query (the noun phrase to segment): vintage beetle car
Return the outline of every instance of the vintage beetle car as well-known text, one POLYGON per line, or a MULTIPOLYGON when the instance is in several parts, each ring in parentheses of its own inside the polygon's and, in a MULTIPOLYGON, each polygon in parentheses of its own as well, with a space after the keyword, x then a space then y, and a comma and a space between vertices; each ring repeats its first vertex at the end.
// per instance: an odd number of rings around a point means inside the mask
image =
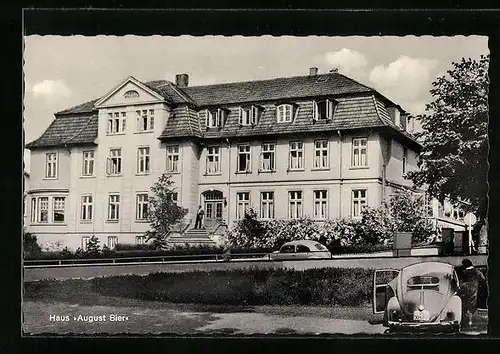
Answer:
POLYGON ((454 332, 460 329, 462 310, 462 302, 457 293, 459 281, 453 265, 441 262, 423 262, 407 266, 398 271, 393 269, 383 269, 374 271, 373 286, 373 313, 384 313, 384 325, 391 331, 436 330, 442 332, 454 332))

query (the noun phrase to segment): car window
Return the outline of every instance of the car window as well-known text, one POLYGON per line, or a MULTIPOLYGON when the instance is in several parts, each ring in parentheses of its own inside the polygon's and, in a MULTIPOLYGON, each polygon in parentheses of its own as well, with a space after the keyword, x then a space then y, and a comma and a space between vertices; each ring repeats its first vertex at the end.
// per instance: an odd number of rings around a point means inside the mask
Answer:
POLYGON ((295 252, 295 248, 294 245, 285 245, 281 247, 280 252, 283 253, 293 253, 295 252))
POLYGON ((297 245, 296 250, 297 253, 302 252, 310 252, 310 251, 309 247, 302 245, 297 245))
POLYGON ((416 276, 409 278, 407 282, 408 290, 412 290, 427 289, 438 291, 439 291, 439 283, 440 281, 438 277, 434 276, 416 276))
POLYGON ((318 250, 322 251, 326 251, 327 249, 326 247, 318 243, 316 245, 315 243, 315 248, 318 250))

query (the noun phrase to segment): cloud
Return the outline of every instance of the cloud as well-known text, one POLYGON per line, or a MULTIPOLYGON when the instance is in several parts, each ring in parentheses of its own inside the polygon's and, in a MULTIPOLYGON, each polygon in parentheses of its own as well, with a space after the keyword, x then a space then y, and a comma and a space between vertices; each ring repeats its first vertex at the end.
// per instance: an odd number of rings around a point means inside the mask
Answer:
POLYGON ((327 63, 332 65, 336 68, 342 73, 347 75, 356 71, 362 69, 367 65, 367 61, 363 53, 345 48, 344 48, 339 51, 335 52, 329 52, 325 54, 325 59, 327 63))
POLYGON ((65 98, 71 96, 71 91, 67 85, 61 80, 44 80, 33 84, 32 91, 35 97, 42 97, 52 99, 65 98))
POLYGON ((429 96, 429 90, 431 87, 431 83, 434 78, 432 71, 437 67, 437 60, 411 58, 406 56, 401 56, 386 66, 382 65, 375 66, 369 74, 369 81, 373 84, 374 88, 409 110, 414 114, 422 112, 429 96))

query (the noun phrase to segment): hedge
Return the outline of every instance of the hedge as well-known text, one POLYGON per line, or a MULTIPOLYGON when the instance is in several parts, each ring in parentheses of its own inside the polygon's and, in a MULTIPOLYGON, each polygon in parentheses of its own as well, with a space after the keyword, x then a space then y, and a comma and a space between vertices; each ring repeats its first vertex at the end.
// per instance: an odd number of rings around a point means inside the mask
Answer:
POLYGON ((179 303, 217 304, 236 305, 289 305, 293 304, 310 305, 325 305, 356 306, 370 301, 372 270, 360 268, 349 269, 339 268, 324 268, 299 271, 286 269, 274 270, 259 270, 253 269, 205 272, 201 271, 181 273, 154 273, 146 276, 128 275, 91 279, 93 290, 104 295, 179 303))

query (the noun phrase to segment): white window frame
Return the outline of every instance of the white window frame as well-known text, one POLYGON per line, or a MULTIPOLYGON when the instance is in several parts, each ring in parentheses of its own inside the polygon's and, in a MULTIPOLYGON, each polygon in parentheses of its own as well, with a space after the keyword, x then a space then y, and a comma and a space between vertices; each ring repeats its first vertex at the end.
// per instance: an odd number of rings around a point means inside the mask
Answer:
POLYGON ((261 171, 267 171, 267 172, 276 170, 276 144, 273 142, 264 142, 261 146, 261 171), (265 162, 266 160, 264 156, 266 155, 264 154, 269 154, 269 166, 266 166, 265 162))
POLYGON ((127 112, 122 112, 124 111, 119 112, 117 111, 115 112, 110 112, 109 111, 108 116, 107 135, 111 135, 120 134, 124 133, 126 130, 126 126, 127 112))
POLYGON ((355 218, 357 218, 361 217, 361 212, 363 209, 363 207, 367 206, 367 189, 365 188, 355 188, 357 189, 352 189, 351 196, 351 216, 355 218), (364 196, 361 195, 364 193, 364 196))
POLYGON ((166 147, 166 170, 167 172, 176 173, 180 172, 180 145, 169 145, 167 146, 166 147))
POLYGON ((66 197, 62 196, 56 196, 52 197, 52 214, 51 212, 52 218, 52 223, 57 224, 64 224, 66 221, 66 212, 65 214, 66 208, 66 197), (61 221, 56 221, 55 214, 56 212, 60 212, 62 211, 63 220, 61 221), (57 202, 59 202, 59 205, 57 205, 57 202))
POLYGON ((89 194, 87 194, 81 196, 80 220, 85 222, 92 221, 93 219, 93 195, 89 194))
POLYGON ((124 98, 128 99, 133 98, 137 98, 139 97, 139 93, 135 90, 129 90, 124 93, 124 98))
POLYGON ((148 220, 149 204, 149 198, 148 193, 137 193, 136 196, 136 220, 139 221, 144 221, 148 220))
POLYGON ((276 107, 276 118, 278 123, 285 123, 292 122, 293 120, 294 110, 294 106, 291 104, 281 104, 276 107))
POLYGON ((45 176, 46 179, 57 179, 58 177, 58 153, 56 152, 49 152, 51 153, 46 153, 45 176))
POLYGON ((260 218, 263 219, 274 219, 275 217, 275 202, 274 191, 264 191, 260 193, 261 197, 260 212, 260 218))
POLYGON ((142 147, 138 147, 137 154, 137 174, 149 174, 151 169, 150 147, 148 146, 140 146, 142 147))
POLYGON ((117 243, 118 243, 118 237, 116 236, 108 236, 107 241, 107 245, 109 249, 113 249, 115 248, 117 243))
POLYGON ((352 142, 351 167, 368 167, 368 138, 364 137, 354 138, 353 137, 352 142), (364 162, 363 159, 363 155, 364 157, 364 162))
POLYGON ((314 141, 314 159, 313 163, 314 169, 327 169, 330 167, 329 164, 329 141, 326 139, 320 139, 314 141), (319 148, 318 144, 320 144, 319 148))
POLYGON ((259 118, 260 112, 260 111, 259 107, 253 105, 249 107, 240 107, 239 112, 239 125, 245 126, 258 124, 257 123, 259 118))
POLYGON ((113 193, 108 195, 108 209, 107 220, 110 221, 116 221, 120 220, 120 194, 116 193, 113 193), (114 206, 114 214, 113 211, 112 206, 114 206))
POLYGON ((206 174, 210 175, 213 174, 220 174, 221 172, 221 151, 220 146, 216 145, 212 146, 208 146, 207 148, 206 165, 206 174))
POLYGON ((122 167, 123 169, 122 163, 121 148, 110 148, 109 152, 109 156, 107 159, 107 167, 106 171, 107 175, 112 176, 117 176, 122 174, 122 167))
POLYGON ((328 210, 329 206, 328 199, 328 190, 324 189, 320 189, 322 190, 313 190, 313 217, 316 219, 324 220, 328 218, 328 210))
POLYGON ((288 191, 288 215, 290 219, 302 218, 303 214, 303 191, 299 190, 288 191))
POLYGON ((324 119, 329 120, 333 119, 333 115, 335 106, 335 102, 334 101, 329 99, 325 99, 325 100, 312 101, 313 103, 313 120, 317 120, 324 119), (321 116, 319 107, 321 104, 325 104, 325 116, 321 116))
POLYGON ((50 224, 50 198, 47 196, 38 196, 36 197, 31 197, 31 222, 41 224, 50 224), (42 211, 46 211, 46 220, 42 222, 42 211), (47 203, 43 203, 44 207, 42 210, 42 201, 47 203))
POLYGON ((220 108, 217 109, 212 111, 213 110, 206 109, 205 112, 205 123, 206 127, 211 128, 218 128, 222 126, 227 115, 227 110, 220 108))
POLYGON ((82 176, 92 176, 94 175, 95 163, 95 150, 86 150, 82 151, 82 160, 83 158, 82 165, 82 176))
POLYGON ((251 156, 251 145, 249 144, 241 144, 237 146, 238 151, 237 152, 237 172, 240 173, 251 173, 251 165, 252 161, 251 156), (245 155, 246 156, 245 163, 245 168, 243 169, 241 165, 241 155, 245 155))
POLYGON ((90 237, 88 236, 83 236, 81 239, 81 247, 83 251, 86 251, 88 247, 88 244, 90 240, 90 237))
POLYGON ((243 218, 248 211, 250 207, 250 192, 237 192, 236 195, 237 204, 236 202, 237 209, 236 212, 236 219, 241 220, 239 219, 244 219, 243 218))
POLYGON ((304 170, 304 145, 303 141, 291 141, 289 144, 289 170, 297 170, 299 171, 304 170), (297 157, 293 157, 293 152, 295 152, 297 157), (296 163, 293 162, 296 161, 296 163))
POLYGON ((154 116, 155 110, 153 109, 143 109, 141 110, 136 110, 137 130, 139 132, 153 132, 154 130, 154 116))

